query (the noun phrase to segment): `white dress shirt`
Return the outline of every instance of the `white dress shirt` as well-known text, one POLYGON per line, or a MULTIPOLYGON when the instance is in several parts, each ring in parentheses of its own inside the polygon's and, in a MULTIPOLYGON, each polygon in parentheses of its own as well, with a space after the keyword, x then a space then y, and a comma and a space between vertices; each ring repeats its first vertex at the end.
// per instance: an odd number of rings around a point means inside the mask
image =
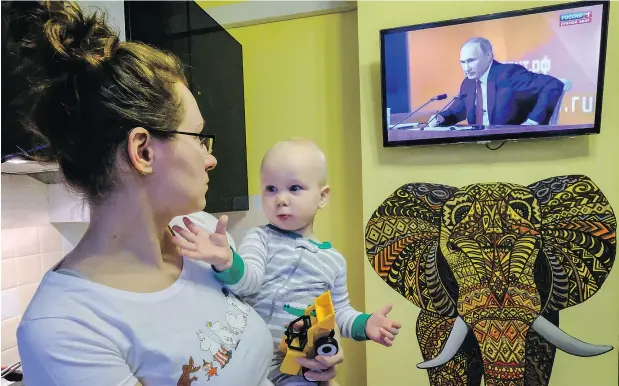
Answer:
POLYGON ((487 90, 488 76, 492 63, 491 63, 486 72, 479 79, 481 84, 483 103, 483 125, 488 125, 490 124, 489 120, 487 90))

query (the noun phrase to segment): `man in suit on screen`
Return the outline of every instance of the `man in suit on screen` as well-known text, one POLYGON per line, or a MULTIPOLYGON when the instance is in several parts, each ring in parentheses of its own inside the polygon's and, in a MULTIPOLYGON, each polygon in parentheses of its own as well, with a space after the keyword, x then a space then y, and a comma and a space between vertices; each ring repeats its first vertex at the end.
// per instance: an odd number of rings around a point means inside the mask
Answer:
POLYGON ((460 93, 467 95, 456 99, 448 109, 429 119, 429 126, 444 126, 456 124, 466 119, 472 125, 547 125, 562 93, 564 85, 561 81, 554 77, 529 71, 519 64, 503 63, 494 60, 493 50, 490 41, 480 36, 466 40, 461 49, 460 62, 466 78, 461 83, 460 93))

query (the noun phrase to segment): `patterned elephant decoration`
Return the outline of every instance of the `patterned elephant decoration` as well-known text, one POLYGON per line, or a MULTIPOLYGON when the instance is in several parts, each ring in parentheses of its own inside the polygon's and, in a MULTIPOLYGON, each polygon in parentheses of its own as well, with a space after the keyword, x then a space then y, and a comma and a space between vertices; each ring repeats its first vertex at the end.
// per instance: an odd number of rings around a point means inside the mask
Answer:
POLYGON ((582 342, 559 329, 559 310, 582 303, 598 291, 608 276, 614 262, 616 219, 609 203, 597 186, 586 176, 572 175, 546 179, 527 186, 505 183, 474 184, 461 188, 433 184, 413 183, 402 186, 387 198, 372 215, 366 226, 366 251, 372 267, 392 288, 421 309, 417 322, 417 335, 424 362, 417 367, 427 369, 431 385, 480 385, 483 376, 486 385, 547 385, 551 374, 556 348, 577 356, 595 356, 611 350, 611 346, 599 346, 582 342))

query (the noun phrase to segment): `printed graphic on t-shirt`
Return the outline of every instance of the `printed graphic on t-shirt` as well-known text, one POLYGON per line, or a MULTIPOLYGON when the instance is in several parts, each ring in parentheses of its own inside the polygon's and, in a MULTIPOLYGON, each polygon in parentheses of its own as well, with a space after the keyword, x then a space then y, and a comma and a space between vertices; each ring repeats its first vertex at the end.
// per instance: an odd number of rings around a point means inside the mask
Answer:
POLYGON ((198 379, 196 376, 192 376, 192 374, 198 372, 201 368, 201 366, 195 367, 193 358, 190 355, 188 363, 182 366, 182 374, 178 381, 177 386, 190 386, 192 382, 198 379))
POLYGON ((236 296, 225 288, 221 289, 226 298, 228 310, 225 314, 225 320, 206 320, 203 327, 196 332, 197 336, 196 343, 200 347, 203 357, 197 358, 189 357, 188 363, 182 366, 182 373, 176 386, 190 386, 192 382, 203 378, 207 381, 220 375, 233 358, 233 354, 238 346, 242 334, 245 329, 250 311, 250 307, 236 296))
POLYGON ((207 376, 207 380, 210 380, 212 376, 214 376, 218 375, 217 372, 217 367, 214 366, 213 362, 206 362, 204 359, 202 368, 205 372, 207 376))

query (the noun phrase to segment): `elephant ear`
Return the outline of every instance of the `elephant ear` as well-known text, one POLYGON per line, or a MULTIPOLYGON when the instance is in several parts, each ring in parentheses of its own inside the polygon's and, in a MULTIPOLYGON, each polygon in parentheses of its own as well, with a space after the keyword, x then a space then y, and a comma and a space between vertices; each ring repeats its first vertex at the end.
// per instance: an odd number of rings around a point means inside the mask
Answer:
POLYGON ((439 240, 442 208, 445 202, 451 198, 458 189, 442 185, 416 183, 402 186, 387 198, 372 215, 367 224, 365 235, 367 255, 372 266, 382 279, 404 297, 420 308, 447 317, 457 316, 455 302, 457 295, 457 285, 443 257, 440 253, 439 240))
POLYGON ((543 310, 548 311, 560 310, 583 302, 595 294, 600 288, 610 272, 615 259, 616 247, 616 217, 607 199, 598 187, 588 177, 580 175, 572 175, 551 178, 529 185, 540 206, 542 221, 542 252, 550 267, 551 275, 550 292, 543 310))

